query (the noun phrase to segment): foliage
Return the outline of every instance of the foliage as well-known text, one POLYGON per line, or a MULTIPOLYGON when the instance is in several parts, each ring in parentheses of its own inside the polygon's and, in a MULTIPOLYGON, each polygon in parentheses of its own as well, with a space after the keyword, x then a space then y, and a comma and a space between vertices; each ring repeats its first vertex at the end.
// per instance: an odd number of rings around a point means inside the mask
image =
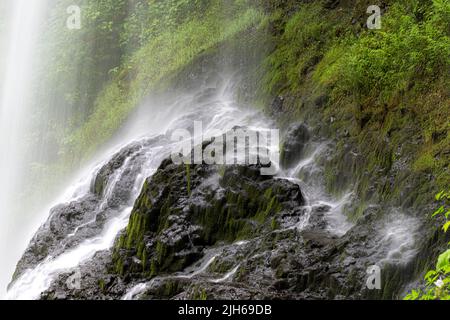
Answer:
MULTIPOLYGON (((129 114, 163 79, 170 78, 204 52, 213 49, 222 41, 226 41, 255 24, 261 19, 261 13, 253 7, 250 0, 152 0, 56 0, 47 13, 46 24, 39 34, 39 48, 35 54, 38 68, 33 84, 33 103, 35 107, 28 120, 33 127, 27 133, 26 143, 33 162, 24 174, 28 179, 28 185, 22 190, 29 203, 43 203, 42 196, 49 196, 59 191, 60 183, 92 156, 93 152, 111 137, 127 118, 129 114), (66 27, 67 7, 77 4, 81 9, 81 30, 70 30, 66 27), (47 147, 43 153, 42 146, 47 147)), ((3 22, 0 18, 0 29, 3 22)))
POLYGON ((95 103, 93 112, 87 121, 69 137, 67 145, 65 149, 67 153, 84 154, 89 154, 110 137, 120 126, 130 113, 146 95, 150 93, 165 78, 189 63, 201 53, 209 49, 260 21, 261 17, 257 10, 249 8, 238 10, 236 15, 225 16, 219 0, 210 3, 210 7, 206 14, 199 18, 194 18, 182 24, 175 31, 165 31, 155 38, 151 39, 116 70, 111 81, 99 95, 95 103))
MULTIPOLYGON (((448 115, 450 111, 450 99, 448 89, 450 82, 448 71, 450 64, 450 2, 443 0, 437 0, 420 2, 411 0, 406 3, 402 2, 394 2, 383 17, 382 30, 365 30, 359 35, 348 34, 333 45, 327 52, 315 71, 313 76, 319 85, 329 88, 331 97, 329 104, 346 114, 352 113, 358 127, 354 126, 354 131, 363 130, 368 126, 375 130, 380 130, 387 135, 407 126, 411 126, 413 121, 424 144, 414 157, 413 169, 418 172, 434 173, 439 187, 444 187, 450 176, 447 169, 449 158, 450 139, 448 115)), ((399 135, 398 139, 405 139, 399 135)))
POLYGON ((324 47, 333 33, 333 21, 329 20, 325 20, 321 18, 323 11, 320 5, 314 3, 310 4, 304 4, 296 14, 288 20, 283 34, 273 54, 268 57, 266 63, 270 70, 266 76, 265 82, 268 92, 275 92, 286 87, 295 91, 302 82, 307 69, 314 65, 315 61, 320 60, 324 51, 324 47))
POLYGON ((175 30, 178 26, 195 17, 200 18, 202 13, 207 9, 209 1, 205 0, 154 0, 150 1, 134 0, 129 2, 129 10, 120 39, 121 46, 126 47, 132 52, 152 39, 164 32, 175 30))
POLYGON ((191 0, 84 0, 58 0, 49 12, 47 22, 41 35, 39 49, 36 55, 39 62, 34 91, 35 112, 30 115, 30 122, 34 126, 30 131, 27 140, 31 154, 36 155, 27 175, 34 181, 44 180, 50 185, 82 163, 80 160, 88 159, 94 150, 109 138, 145 96, 165 77, 169 76, 190 62, 201 53, 250 26, 260 19, 260 13, 247 4, 246 0, 221 1, 191 0), (81 7, 81 30, 70 30, 66 27, 67 7, 74 4, 81 7), (41 145, 48 146, 48 153, 38 149, 41 145))
MULTIPOLYGON (((333 10, 325 9, 322 2, 300 3, 295 14, 289 17, 283 27, 274 15, 277 33, 275 49, 266 61, 268 68, 265 79, 265 90, 274 95, 302 96, 302 104, 285 106, 285 110, 303 116, 310 106, 304 102, 315 104, 314 97, 324 97, 324 109, 320 111, 324 118, 333 119, 332 130, 337 132, 344 127, 348 135, 366 143, 369 136, 375 136, 369 144, 376 144, 380 141, 389 141, 393 149, 398 148, 407 141, 420 141, 414 150, 408 150, 413 160, 409 166, 415 172, 432 174, 436 179, 436 187, 443 188, 450 177, 448 166, 450 159, 450 123, 447 118, 450 113, 450 102, 448 69, 450 65, 450 4, 446 0, 408 1, 391 0, 387 2, 387 8, 382 14, 382 30, 370 30, 364 26, 368 1, 358 1, 333 10)), ((364 154, 374 165, 386 165, 378 162, 380 156, 374 148, 364 154)), ((393 157, 388 150, 383 156, 382 162, 393 157)))
POLYGON ((364 104, 376 99, 378 103, 388 103, 401 92, 407 90, 411 84, 416 84, 421 89, 425 89, 430 85, 430 81, 434 81, 444 74, 446 69, 450 64, 450 39, 447 32, 450 27, 448 19, 450 15, 450 4, 442 0, 434 0, 432 8, 425 10, 423 21, 418 22, 416 16, 408 11, 408 7, 400 3, 393 4, 383 20, 383 28, 375 32, 367 31, 358 40, 353 37, 346 38, 335 46, 319 65, 316 76, 319 81, 325 84, 334 83, 334 96, 356 95, 359 102, 364 104))
POLYGON ((71 129, 80 125, 91 111, 91 106, 96 96, 103 86, 109 79, 109 71, 121 63, 122 49, 119 45, 119 38, 121 33, 127 6, 127 1, 121 0, 80 1, 82 26, 80 30, 69 30, 66 26, 66 8, 74 3, 70 0, 62 0, 57 2, 51 11, 41 39, 41 47, 38 54, 42 63, 37 82, 37 103, 42 106, 42 118, 64 123, 63 127, 71 129))
MULTIPOLYGON (((450 300, 450 248, 439 256, 436 264, 436 268, 427 272, 425 276, 426 288, 424 291, 420 290, 414 290, 405 297, 405 300, 450 300)), ((432 217, 441 216, 445 217, 445 222, 442 228, 444 232, 447 232, 450 226, 450 189, 447 193, 443 191, 436 195, 436 200, 445 203, 437 209, 432 215, 432 217)))

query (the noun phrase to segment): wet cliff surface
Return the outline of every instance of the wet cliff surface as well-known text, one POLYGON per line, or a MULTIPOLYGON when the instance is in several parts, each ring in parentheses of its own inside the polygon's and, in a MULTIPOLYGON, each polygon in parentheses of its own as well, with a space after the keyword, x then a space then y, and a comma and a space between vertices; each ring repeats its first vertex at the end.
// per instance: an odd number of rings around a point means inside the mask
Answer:
MULTIPOLYGON (((79 265, 75 264, 48 272, 46 282, 38 296, 42 299, 343 299, 396 298, 410 281, 414 280, 414 267, 420 252, 418 228, 420 221, 403 215, 397 211, 379 205, 367 209, 357 223, 340 230, 334 221, 336 204, 313 200, 307 185, 290 178, 260 175, 261 165, 178 165, 173 163, 170 157, 164 159, 154 174, 146 179, 134 203, 131 197, 136 178, 150 150, 164 141, 162 136, 126 146, 95 172, 88 193, 69 203, 54 208, 48 221, 38 232, 18 265, 16 276, 18 283, 33 269, 38 271, 55 257, 63 257, 92 244, 114 217, 119 217, 129 204, 133 206, 123 225, 124 229, 116 236, 110 246, 99 247, 79 265), (367 269, 375 264, 383 268, 383 287, 379 290, 369 290, 367 286, 367 269)), ((309 133, 303 124, 296 124, 287 132, 281 159, 285 162, 300 150, 308 150, 309 133)), ((303 165, 301 171, 317 179, 321 171, 321 167, 303 165)), ((293 166, 304 163, 305 156, 299 156, 293 166)))
MULTIPOLYGON (((358 3, 358 9, 346 1, 328 1, 312 3, 305 1, 269 1, 265 9, 271 18, 264 27, 252 28, 196 57, 190 65, 172 74, 166 82, 196 93, 198 81, 207 84, 197 94, 182 97, 167 109, 178 118, 170 118, 171 129, 192 127, 194 120, 203 120, 210 128, 225 132, 236 125, 264 128, 277 126, 282 129, 280 171, 275 177, 260 176, 260 165, 174 165, 168 154, 171 143, 167 133, 128 143, 105 157, 103 162, 87 176, 88 182, 75 196, 53 209, 47 221, 39 230, 18 265, 10 291, 12 297, 55 299, 390 299, 400 298, 433 265, 438 254, 449 240, 439 231, 439 223, 427 217, 433 211, 432 198, 448 171, 438 169, 437 164, 448 164, 443 135, 435 132, 431 143, 423 133, 428 123, 404 102, 416 99, 414 95, 397 97, 380 108, 377 98, 359 103, 337 96, 334 88, 319 86, 314 77, 323 65, 323 50, 329 50, 333 39, 347 33, 364 34, 364 1, 358 3), (260 104, 261 71, 268 65, 278 83, 271 88, 264 88, 263 110, 270 120, 245 104, 260 104), (226 65, 229 70, 239 70, 239 79, 232 79, 233 95, 223 97, 223 87, 213 84, 226 65), (428 142, 437 146, 433 168, 416 164, 428 142), (367 269, 377 265, 381 271, 381 289, 369 289, 367 269), (351 21, 352 27, 340 25, 334 28, 314 22, 320 21, 351 21), (305 21, 317 27, 318 33, 297 30, 305 21), (296 57, 290 66, 284 52, 296 57), (270 41, 265 38, 266 30, 275 38, 270 41), (212 70, 214 75, 205 79, 205 74, 212 70), (299 66, 297 58, 306 63, 299 66)), ((146 117, 153 118, 157 114, 151 110, 146 117)))

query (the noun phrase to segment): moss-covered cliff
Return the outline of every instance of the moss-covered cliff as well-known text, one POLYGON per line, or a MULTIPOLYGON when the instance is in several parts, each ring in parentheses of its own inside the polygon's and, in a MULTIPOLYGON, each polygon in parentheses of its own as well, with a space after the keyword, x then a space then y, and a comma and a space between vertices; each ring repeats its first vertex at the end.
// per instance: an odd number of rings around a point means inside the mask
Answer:
POLYGON ((272 104, 279 110, 273 110, 282 121, 288 121, 292 116, 303 119, 322 132, 336 140, 336 160, 330 164, 330 170, 338 168, 350 175, 352 179, 331 174, 328 183, 330 191, 339 192, 349 182, 358 181, 357 188, 363 200, 369 200, 375 192, 378 202, 395 197, 399 205, 413 205, 428 202, 436 191, 447 186, 450 179, 448 166, 450 161, 449 119, 450 109, 448 68, 450 64, 449 27, 450 6, 444 1, 385 1, 380 5, 382 9, 382 30, 369 30, 366 25, 368 1, 321 1, 310 3, 306 1, 287 8, 279 7, 272 13, 274 34, 274 49, 266 61, 269 66, 266 76, 267 91, 283 102, 272 104), (369 185, 378 177, 391 177, 373 191, 369 185), (352 150, 359 156, 349 160, 349 154, 352 150))
MULTIPOLYGON (((282 208, 275 195, 286 190, 276 190, 252 176, 253 181, 226 181, 226 171, 219 184, 226 192, 218 198, 201 199, 208 205, 197 206, 190 202, 191 193, 199 189, 202 182, 202 167, 173 166, 167 163, 145 185, 136 203, 127 229, 117 241, 112 257, 104 259, 110 283, 101 282, 100 290, 107 298, 123 292, 122 282, 156 279, 159 283, 149 297, 173 297, 182 293, 182 297, 210 297, 353 298, 398 298, 406 283, 415 279, 431 266, 448 240, 436 228, 440 225, 426 218, 433 209, 433 196, 448 186, 450 179, 450 102, 448 69, 450 65, 450 5, 444 0, 380 1, 382 25, 380 30, 369 30, 366 24, 369 1, 324 0, 316 1, 271 0, 267 1, 137 1, 127 16, 115 15, 112 8, 97 11, 96 6, 89 11, 105 34, 125 41, 113 46, 115 55, 103 63, 100 72, 104 77, 94 77, 100 84, 89 95, 89 112, 68 118, 69 128, 56 126, 55 134, 64 131, 57 143, 62 151, 45 165, 66 172, 88 158, 114 135, 146 95, 188 88, 205 72, 238 71, 240 76, 238 98, 240 102, 261 108, 285 130, 294 122, 301 122, 310 129, 309 136, 329 142, 332 147, 317 159, 327 194, 338 198, 351 190, 355 199, 345 212, 355 226, 341 240, 321 232, 306 233, 299 238, 295 231, 282 229, 276 217, 282 208), (378 233, 392 207, 399 211, 398 217, 418 219, 422 224, 416 256, 407 265, 387 267, 387 279, 381 292, 374 293, 361 290, 367 265, 378 261, 388 248, 378 252, 374 249, 383 238, 378 233), (257 249, 253 258, 251 248, 233 248, 209 268, 209 272, 218 276, 233 268, 231 261, 238 251, 241 264, 235 271, 243 285, 213 287, 210 281, 191 283, 185 278, 157 278, 181 270, 200 259, 203 247, 212 247, 250 238, 257 249), (257 276, 262 269, 272 275, 265 283, 257 276), (370 248, 365 252, 361 247, 367 240, 370 248), (262 238, 254 239, 254 232, 265 234, 262 238), (255 289, 250 286, 256 282, 262 287, 255 289)), ((57 88, 66 93, 67 87, 57 88)), ((70 91, 66 98, 74 98, 70 91)))

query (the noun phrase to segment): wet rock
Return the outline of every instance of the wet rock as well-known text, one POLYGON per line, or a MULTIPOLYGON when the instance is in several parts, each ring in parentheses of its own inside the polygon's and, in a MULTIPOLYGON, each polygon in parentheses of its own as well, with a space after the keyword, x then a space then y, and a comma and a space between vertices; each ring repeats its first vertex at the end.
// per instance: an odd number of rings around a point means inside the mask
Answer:
POLYGON ((284 102, 285 100, 283 96, 277 96, 272 102, 270 109, 273 115, 278 115, 282 113, 283 111, 284 102))
MULTIPOLYGON (((306 201, 299 186, 291 181, 259 174, 261 166, 182 165, 176 165, 169 158, 164 160, 154 175, 146 180, 139 196, 135 201, 127 228, 119 235, 112 249, 100 252, 74 269, 58 275, 48 290, 42 294, 42 299, 119 299, 136 287, 141 288, 130 298, 139 299, 344 299, 393 298, 411 278, 416 260, 394 261, 387 259, 392 249, 391 238, 382 232, 386 224, 384 208, 372 206, 364 210, 361 217, 347 233, 339 237, 328 230, 327 216, 332 208, 328 204, 316 205, 306 210, 306 201), (388 280, 380 291, 370 291, 365 286, 368 266, 378 264, 383 268, 383 276, 388 280), (81 284, 78 288, 68 287, 67 282, 76 272, 80 274, 81 284)), ((93 192, 87 197, 54 209, 52 216, 27 250, 18 270, 35 265, 50 252, 57 253, 74 244, 67 240, 67 234, 95 213, 96 222, 76 234, 74 243, 79 242, 104 223, 106 217, 114 212, 114 207, 108 206, 97 219, 97 204, 106 202, 93 192)), ((129 155, 129 163, 140 163, 139 150, 129 155)))
POLYGON ((314 103, 318 108, 322 108, 325 107, 329 100, 329 96, 325 94, 323 94, 321 95, 315 99, 314 103))
POLYGON ((323 5, 325 7, 323 8, 330 9, 334 9, 340 4, 340 0, 328 0, 326 1, 325 1, 323 5))
POLYGON ((302 237, 306 244, 310 246, 315 248, 322 247, 332 244, 336 242, 337 238, 328 232, 322 231, 317 231, 309 230, 301 233, 302 237))
MULTIPOLYGON (((67 237, 76 230, 77 227, 91 220, 95 217, 96 206, 98 205, 98 200, 94 195, 89 195, 66 205, 59 205, 51 210, 49 219, 38 231, 35 235, 18 263, 14 276, 14 280, 27 269, 33 268, 45 259, 49 255, 57 255, 74 243, 77 242, 76 237, 67 237), (60 244, 65 243, 65 245, 60 244)), ((91 232, 95 232, 92 228, 101 227, 93 223, 91 227, 91 232)))
POLYGON ((118 299, 126 289, 121 279, 115 275, 108 272, 111 261, 111 251, 100 251, 93 258, 72 271, 59 275, 49 288, 41 295, 41 299, 46 300, 78 300, 83 299, 98 300, 102 300, 114 298, 118 299))
POLYGON ((285 138, 281 152, 280 158, 281 166, 286 169, 293 167, 298 161, 302 158, 304 149, 306 144, 310 138, 310 134, 308 128, 304 124, 298 123, 297 124, 291 125, 288 130, 285 138))
POLYGON ((83 242, 84 240, 92 238, 99 234, 110 217, 119 215, 122 210, 132 204, 133 200, 131 196, 135 180, 146 160, 144 149, 158 143, 158 137, 133 143, 117 152, 111 159, 103 165, 91 182, 91 191, 81 197, 74 196, 72 200, 67 203, 59 205, 51 209, 49 218, 38 230, 18 263, 13 278, 13 282, 22 275, 25 270, 34 268, 45 259, 50 256, 55 257, 83 242), (109 192, 104 192, 107 187, 109 192))
POLYGON ((241 237, 246 238, 258 234, 270 231, 275 225, 283 223, 281 213, 285 211, 295 212, 300 216, 304 211, 296 210, 304 204, 303 196, 298 186, 290 182, 260 175, 260 166, 177 165, 165 160, 156 174, 147 180, 133 210, 128 228, 120 238, 115 249, 115 262, 119 273, 136 272, 144 272, 155 275, 180 271, 200 258, 203 246, 212 246, 221 241, 231 242, 241 237), (143 262, 139 269, 126 270, 125 266, 132 266, 129 262, 134 256, 143 262))
POLYGON ((111 160, 100 169, 95 178, 92 182, 91 187, 91 192, 98 196, 102 196, 104 191, 111 176, 119 170, 123 166, 125 162, 131 154, 136 153, 141 147, 141 145, 137 143, 134 143, 118 152, 111 160))

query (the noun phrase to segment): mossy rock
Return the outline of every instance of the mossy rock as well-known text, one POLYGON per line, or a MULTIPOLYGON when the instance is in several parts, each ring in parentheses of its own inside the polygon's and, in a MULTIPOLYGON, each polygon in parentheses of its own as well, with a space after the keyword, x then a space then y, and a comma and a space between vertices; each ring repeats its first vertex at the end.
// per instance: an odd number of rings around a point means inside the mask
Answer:
POLYGON ((161 274, 180 271, 201 258, 203 246, 213 246, 220 242, 232 243, 237 240, 249 239, 261 234, 270 232, 279 225, 278 221, 283 211, 298 209, 304 205, 304 199, 299 186, 290 182, 260 175, 260 166, 230 166, 190 165, 187 171, 185 165, 175 165, 168 159, 163 162, 155 174, 146 181, 132 211, 128 226, 115 244, 113 258, 116 272, 122 275, 139 273, 151 277, 161 274), (208 180, 211 184, 204 184, 208 180), (189 173, 189 179, 185 176, 189 173))

